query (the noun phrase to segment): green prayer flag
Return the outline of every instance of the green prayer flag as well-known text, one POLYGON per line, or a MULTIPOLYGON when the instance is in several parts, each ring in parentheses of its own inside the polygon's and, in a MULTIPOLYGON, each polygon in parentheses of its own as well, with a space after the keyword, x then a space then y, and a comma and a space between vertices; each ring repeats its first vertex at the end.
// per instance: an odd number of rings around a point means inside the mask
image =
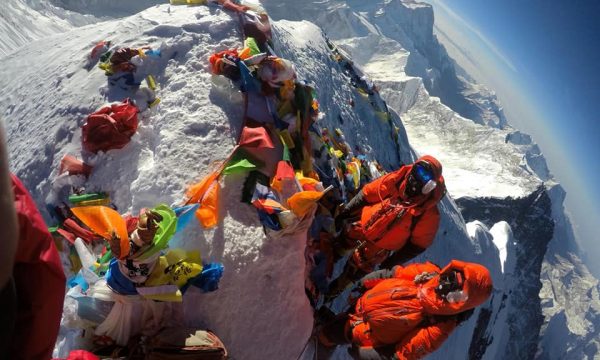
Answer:
POLYGON ((253 56, 261 53, 261 52, 257 43, 255 39, 251 37, 247 37, 244 43, 244 46, 250 48, 250 54, 253 56))
POLYGON ((284 142, 283 145, 283 156, 282 160, 286 161, 291 162, 291 155, 290 151, 288 147, 284 142))
POLYGON ((228 174, 238 173, 251 170, 256 169, 256 165, 255 165, 247 159, 242 159, 235 162, 230 162, 228 166, 224 169, 223 174, 227 175, 228 174))

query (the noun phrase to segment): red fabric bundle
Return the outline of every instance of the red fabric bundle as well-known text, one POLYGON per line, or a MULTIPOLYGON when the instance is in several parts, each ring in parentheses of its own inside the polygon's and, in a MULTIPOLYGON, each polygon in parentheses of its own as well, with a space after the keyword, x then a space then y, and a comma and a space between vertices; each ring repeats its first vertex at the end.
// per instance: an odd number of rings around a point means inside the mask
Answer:
POLYGON ((135 133, 138 126, 138 120, 137 116, 138 110, 136 106, 131 103, 130 99, 126 99, 124 102, 104 107, 88 116, 87 121, 82 128, 82 140, 84 149, 91 152, 106 151, 112 149, 118 149, 124 147, 135 133))

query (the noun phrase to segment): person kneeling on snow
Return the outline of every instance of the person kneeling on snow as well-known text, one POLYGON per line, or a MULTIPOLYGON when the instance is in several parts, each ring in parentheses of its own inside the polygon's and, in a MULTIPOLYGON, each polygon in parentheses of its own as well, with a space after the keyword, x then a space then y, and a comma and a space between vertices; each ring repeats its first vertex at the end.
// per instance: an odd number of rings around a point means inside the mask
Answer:
POLYGON ((355 359, 368 360, 388 360, 419 359, 439 348, 454 329, 471 315, 474 308, 485 302, 490 296, 493 286, 489 271, 482 265, 456 260, 452 260, 443 270, 432 263, 412 264, 405 267, 397 266, 390 270, 385 269, 374 272, 366 276, 357 283, 354 292, 359 292, 354 306, 351 293, 351 304, 354 309, 340 314, 320 328, 317 335, 321 345, 330 348, 339 344, 352 343, 350 351, 355 359))
POLYGON ((336 218, 336 223, 343 228, 337 246, 346 251, 353 250, 352 256, 348 263, 344 272, 330 287, 332 295, 336 295, 349 283, 371 271, 385 260, 383 267, 389 267, 406 262, 424 251, 433 241, 439 225, 440 217, 437 205, 446 192, 441 163, 432 156, 427 155, 418 159, 415 163, 403 166, 398 170, 377 179, 366 185, 344 208, 336 218))

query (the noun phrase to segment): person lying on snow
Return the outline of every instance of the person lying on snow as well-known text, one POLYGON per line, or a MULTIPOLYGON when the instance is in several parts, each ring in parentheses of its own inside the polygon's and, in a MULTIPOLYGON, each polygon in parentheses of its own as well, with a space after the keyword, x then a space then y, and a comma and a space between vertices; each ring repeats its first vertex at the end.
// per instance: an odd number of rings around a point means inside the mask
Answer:
POLYGON ((471 315, 474 308, 485 302, 490 296, 493 286, 489 271, 482 265, 456 260, 452 260, 443 270, 432 263, 412 264, 405 267, 397 266, 390 270, 385 269, 374 272, 366 276, 358 282, 354 291, 358 292, 358 301, 353 301, 351 296, 351 310, 338 315, 332 320, 324 324, 317 332, 319 341, 322 346, 330 348, 340 344, 352 343, 352 347, 349 351, 355 359, 368 360, 390 360, 419 359, 440 347, 454 329, 471 315))
POLYGON ((389 267, 406 262, 424 251, 433 241, 439 225, 440 217, 437 205, 446 192, 441 163, 434 156, 425 155, 412 164, 403 166, 398 170, 377 179, 368 184, 347 204, 336 218, 336 224, 342 227, 342 233, 335 245, 343 251, 353 251, 351 259, 347 263, 345 271, 331 286, 331 295, 336 295, 349 283, 371 271, 385 260, 384 267, 389 267))

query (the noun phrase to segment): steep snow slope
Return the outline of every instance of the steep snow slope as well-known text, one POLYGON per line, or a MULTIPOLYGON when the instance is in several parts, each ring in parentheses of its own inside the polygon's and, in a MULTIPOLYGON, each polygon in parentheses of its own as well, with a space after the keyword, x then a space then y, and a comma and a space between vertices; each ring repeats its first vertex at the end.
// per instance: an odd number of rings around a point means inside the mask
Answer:
POLYGON ((159 0, 147 0, 125 1, 114 0, 102 1, 42 0, 3 0, 0 4, 0 57, 7 54, 32 41, 52 35, 65 32, 76 27, 82 26, 113 18, 119 18, 136 13, 155 4, 164 3, 159 0))
MULTIPOLYGON (((462 112, 442 95, 441 101, 430 96, 438 96, 429 83, 441 82, 439 87, 450 88, 451 78, 456 78, 452 62, 432 33, 433 15, 430 5, 411 2, 389 1, 368 2, 360 1, 337 1, 313 2, 298 4, 294 2, 273 2, 268 0, 263 3, 273 17, 296 18, 310 18, 320 25, 332 40, 347 51, 355 62, 363 67, 381 89, 380 93, 391 107, 399 112, 413 147, 421 154, 432 153, 439 157, 444 165, 445 175, 450 179, 461 179, 448 182, 449 191, 455 196, 524 196, 535 190, 541 181, 550 177, 544 164, 533 163, 529 161, 539 154, 539 149, 531 142, 517 146, 507 139, 512 130, 506 127, 503 115, 480 121, 481 114, 466 120, 455 112, 462 112), (493 125, 492 127, 480 125, 472 121, 493 125), (449 104, 453 110, 443 104, 449 104)), ((495 101, 489 100, 490 111, 500 113, 495 101)), ((470 91, 471 97, 476 93, 472 85, 470 91)))
POLYGON ((31 6, 23 0, 5 0, 0 5, 0 38, 0 57, 33 40, 55 33, 64 32, 74 26, 61 15, 67 12, 48 4, 42 5, 36 8, 31 6))
MULTIPOLYGON (((466 79, 458 78, 452 61, 433 34, 433 12, 429 5, 412 1, 403 2, 397 1, 375 1, 367 2, 358 0, 342 1, 320 1, 286 2, 268 0, 264 2, 272 17, 292 19, 310 18, 318 25, 322 27, 328 35, 339 44, 343 44, 347 41, 359 41, 363 44, 368 44, 374 41, 376 47, 379 39, 385 39, 385 44, 378 46, 374 56, 390 53, 388 46, 400 43, 405 56, 410 53, 404 64, 398 62, 392 69, 404 69, 407 75, 421 78, 425 87, 431 95, 440 97, 442 102, 463 116, 479 123, 501 128, 506 127, 506 120, 494 94, 488 91, 484 93, 472 93, 473 85, 466 79)), ((366 64, 364 56, 369 57, 368 52, 362 50, 352 54, 360 64, 366 64)), ((403 54, 391 56, 402 58, 403 54)))
POLYGON ((457 202, 466 221, 479 220, 488 227, 495 243, 506 243, 506 261, 504 265, 504 278, 502 284, 494 284, 504 289, 499 300, 494 293, 493 305, 486 310, 490 312, 490 321, 479 324, 469 351, 471 359, 492 359, 507 358, 530 359, 536 354, 539 337, 539 330, 542 324, 541 304, 531 300, 537 298, 541 288, 539 276, 546 249, 554 233, 554 225, 551 215, 551 200, 544 188, 540 188, 527 197, 519 199, 475 198, 459 198, 457 202))
MULTIPOLYGON (((216 82, 209 73, 206 61, 212 52, 241 45, 237 17, 212 7, 186 8, 163 5, 124 19, 83 27, 60 36, 37 41, 4 58, 0 78, 0 110, 6 123, 12 169, 22 178, 43 210, 45 200, 55 200, 52 184, 61 157, 67 153, 78 155, 81 151, 79 127, 86 116, 108 100, 118 100, 123 94, 108 86, 105 75, 98 69, 87 71, 83 67, 87 53, 96 41, 106 39, 127 46, 149 45, 162 50, 162 58, 153 65, 162 101, 159 108, 143 114, 138 131, 126 148, 96 155, 83 154, 83 158, 94 165, 94 171, 86 186, 91 190, 106 190, 121 212, 132 211, 161 202, 175 204, 182 200, 185 187, 205 174, 210 163, 223 158, 231 151, 241 121, 242 101, 240 94, 229 82, 216 82)), ((207 294, 191 294, 185 298, 186 320, 194 325, 202 324, 215 330, 224 340, 234 357, 248 359, 295 358, 312 329, 311 309, 304 293, 304 257, 305 237, 288 237, 284 243, 266 238, 253 209, 239 203, 243 177, 228 177, 223 185, 221 223, 214 231, 202 232, 196 224, 171 245, 202 250, 205 261, 222 261, 227 269, 218 292, 207 294)))
MULTIPOLYGON (((357 1, 316 1, 299 4, 266 0, 267 7, 275 17, 293 18, 310 17, 323 27, 331 39, 349 53, 375 81, 389 106, 399 112, 412 145, 421 153, 433 153, 442 160, 450 194, 459 197, 526 197, 536 193, 543 181, 551 204, 540 209, 538 216, 552 218, 555 232, 544 240, 545 246, 528 248, 537 260, 531 263, 534 277, 512 282, 512 286, 521 286, 520 282, 529 282, 528 299, 511 300, 535 307, 528 316, 500 331, 506 311, 494 321, 495 330, 486 329, 484 320, 476 331, 495 333, 493 342, 473 340, 470 356, 504 357, 503 348, 507 342, 513 344, 512 353, 543 358, 547 356, 578 358, 598 353, 596 330, 599 326, 596 309, 600 303, 596 288, 597 282, 580 262, 570 223, 564 212, 560 186, 555 186, 541 151, 528 135, 509 128, 492 91, 470 82, 463 70, 459 68, 462 79, 456 80, 449 69, 453 63, 432 34, 433 14, 427 5, 396 0, 371 2, 357 1), (459 88, 459 92, 480 107, 477 114, 469 114, 446 92, 438 92, 443 87, 459 88), (575 300, 564 299, 578 299, 580 312, 567 310, 575 300), (530 343, 522 342, 521 332, 526 333, 530 343), (539 297, 543 307, 530 302, 539 297), (544 286, 538 296, 540 276, 544 286), (540 346, 536 351, 533 342, 540 340, 540 346), (570 279, 564 287, 563 276, 570 279), (539 329, 541 335, 530 335, 539 329), (440 96, 441 101, 430 96, 440 96), (560 317, 553 320, 555 313, 560 317)), ((504 299, 495 297, 493 306, 505 308, 504 299)), ((520 227, 528 226, 523 217, 516 221, 520 227)), ((518 201, 506 202, 507 207, 518 207, 518 201)), ((527 242, 531 239, 517 237, 518 242, 527 242)), ((473 219, 489 216, 473 214, 473 219)), ((496 219, 510 222, 510 217, 496 219)))
MULTIPOLYGON (((0 78, 0 110, 6 123, 12 168, 31 190, 41 210, 48 203, 57 203, 64 194, 55 183, 59 160, 67 153, 78 155, 94 166, 94 172, 86 184, 87 189, 107 191, 121 212, 134 212, 162 201, 174 205, 182 200, 185 187, 200 178, 215 160, 223 159, 232 149, 241 121, 243 101, 240 94, 228 80, 210 75, 206 61, 210 53, 241 45, 236 17, 213 6, 192 8, 163 5, 120 20, 113 20, 83 27, 33 42, 4 58, 0 78), (125 148, 95 155, 81 152, 79 128, 86 116, 107 101, 121 100, 128 93, 108 85, 106 78, 99 69, 85 70, 86 57, 92 46, 101 39, 111 40, 114 44, 135 47, 148 45, 161 50, 162 57, 150 64, 147 70, 156 76, 162 101, 158 108, 143 113, 137 134, 125 148)), ((278 239, 265 238, 252 207, 239 205, 243 176, 230 176, 224 181, 221 212, 223 219, 216 230, 204 232, 195 225, 173 241, 172 245, 202 250, 204 259, 223 262, 226 270, 219 292, 209 294, 189 293, 184 300, 186 320, 190 323, 207 325, 221 336, 235 357, 247 359, 296 358, 312 328, 312 315, 304 290, 304 261, 305 233, 278 239)), ((352 91, 347 78, 332 59, 321 31, 312 24, 283 22, 273 24, 275 35, 275 50, 295 63, 299 77, 317 85, 322 112, 319 126, 341 128, 352 146, 391 169, 415 158, 402 131, 399 135, 404 151, 398 154, 387 123, 378 120, 368 102, 352 91), (349 105, 349 99, 354 99, 354 108, 349 105)))
POLYGON ((555 231, 543 264, 541 277, 542 287, 540 294, 543 312, 545 319, 542 328, 542 335, 537 356, 541 359, 577 359, 581 358, 596 359, 600 351, 600 284, 577 255, 579 251, 576 244, 571 223, 565 213, 563 206, 565 192, 560 185, 553 185, 548 192, 552 200, 552 210, 555 226, 555 231))
MULTIPOLYGON (((517 357, 530 355, 578 358, 597 353, 598 284, 572 254, 575 247, 563 241, 571 226, 564 216, 559 188, 548 185, 548 191, 539 190, 540 183, 551 178, 540 150, 527 135, 509 129, 493 130, 469 120, 504 128, 494 100, 487 104, 475 86, 458 91, 486 104, 475 119, 464 119, 442 104, 449 97, 431 98, 435 83, 447 78, 440 75, 452 63, 432 41, 429 26, 434 22, 426 5, 395 2, 266 2, 272 16, 315 20, 375 79, 388 103, 402 114, 406 132, 395 112, 392 119, 400 128, 401 154, 397 153, 387 125, 377 120, 369 103, 355 93, 339 66, 331 60, 320 29, 306 22, 277 21, 273 25, 277 53, 295 62, 300 77, 316 85, 322 112, 318 126, 343 129, 350 144, 391 169, 412 160, 415 155, 408 143, 407 134, 418 152, 431 152, 441 159, 452 196, 475 196, 473 204, 465 206, 467 220, 481 220, 466 226, 456 206, 448 196, 441 204, 442 222, 435 244, 419 258, 443 264, 453 257, 482 263, 492 270, 495 286, 493 297, 430 358, 502 358, 509 353, 517 357), (503 201, 484 196, 510 196, 523 198, 503 201), (506 244, 505 261, 494 244, 506 244), (541 286, 542 304, 535 303, 541 286), (540 266, 545 274, 540 285, 540 266)), ((241 45, 235 17, 212 7, 187 8, 162 5, 131 17, 88 26, 35 42, 4 59, 0 77, 0 112, 8 129, 12 167, 32 190, 40 207, 60 195, 51 186, 62 154, 81 152, 79 126, 86 115, 108 100, 118 100, 124 95, 108 87, 100 70, 84 71, 85 56, 96 41, 106 39, 128 46, 151 45, 162 49, 164 56, 152 66, 160 86, 161 107, 144 114, 140 128, 127 148, 84 158, 96 166, 88 187, 109 191, 122 213, 160 202, 175 203, 181 200, 185 186, 203 176, 211 162, 222 158, 230 151, 240 124, 242 102, 238 91, 226 80, 209 76, 206 59, 211 52, 241 45)), ((215 231, 204 232, 195 226, 176 239, 173 245, 201 249, 206 259, 225 262, 226 272, 219 291, 209 294, 191 294, 184 297, 187 321, 217 330, 235 356, 247 359, 296 358, 309 334, 313 318, 303 292, 303 237, 276 240, 264 237, 252 208, 239 204, 242 177, 226 177, 223 193, 222 221, 215 231)), ((77 2, 57 0, 53 3, 84 12, 77 2)), ((90 1, 89 12, 101 17, 99 2, 90 1)), ((14 34, 4 38, 14 42, 14 34)))

